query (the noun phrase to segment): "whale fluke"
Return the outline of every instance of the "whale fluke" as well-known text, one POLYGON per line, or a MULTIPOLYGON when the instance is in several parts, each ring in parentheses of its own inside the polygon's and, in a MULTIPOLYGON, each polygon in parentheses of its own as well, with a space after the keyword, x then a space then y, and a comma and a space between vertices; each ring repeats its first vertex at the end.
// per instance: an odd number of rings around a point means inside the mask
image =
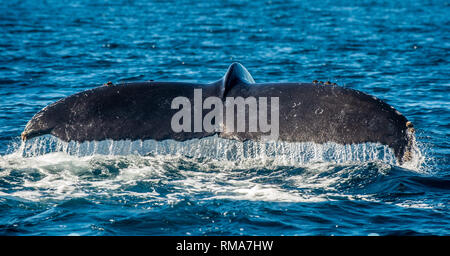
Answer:
MULTIPOLYGON (((39 112, 28 122, 22 135, 23 140, 46 134, 51 134, 65 141, 98 141, 107 139, 118 140, 162 140, 169 139, 182 141, 216 135, 225 138, 241 140, 259 140, 266 135, 265 131, 249 131, 250 118, 245 120, 246 131, 231 129, 225 121, 221 124, 224 129, 219 131, 198 130, 193 121, 190 125, 192 129, 175 132, 171 125, 172 117, 181 110, 173 108, 172 102, 179 96, 186 102, 201 102, 210 97, 216 97, 223 101, 224 113, 229 109, 229 104, 225 104, 226 98, 256 98, 279 99, 279 133, 278 140, 290 142, 303 142, 351 144, 370 142, 383 144, 392 148, 399 162, 410 160, 414 129, 405 116, 386 103, 374 97, 359 91, 341 87, 331 83, 256 83, 245 67, 238 63, 233 63, 221 80, 207 84, 172 82, 142 82, 118 84, 110 84, 71 95, 46 107, 39 112), (201 96, 194 94, 201 88, 201 96)), ((210 111, 204 108, 200 113, 201 118, 210 111)), ((251 116, 249 109, 245 109, 245 113, 251 116)), ((273 114, 268 113, 268 119, 273 118, 273 114)))

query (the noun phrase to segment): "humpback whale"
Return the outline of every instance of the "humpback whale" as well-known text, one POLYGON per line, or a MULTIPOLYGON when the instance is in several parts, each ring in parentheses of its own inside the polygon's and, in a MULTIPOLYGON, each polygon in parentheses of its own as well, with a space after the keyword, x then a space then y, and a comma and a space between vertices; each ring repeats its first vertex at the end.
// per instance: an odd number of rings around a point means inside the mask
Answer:
MULTIPOLYGON (((22 134, 22 139, 26 140, 42 135, 51 134, 64 141, 99 141, 107 139, 116 140, 142 140, 151 139, 159 141, 168 139, 183 141, 216 135, 220 137, 239 140, 260 140, 268 132, 230 129, 225 121, 215 120, 222 129, 216 130, 193 129, 173 131, 172 126, 172 118, 179 110, 172 107, 173 100, 178 97, 194 102, 196 97, 203 101, 210 97, 216 97, 224 102, 224 113, 231 107, 226 104, 226 99, 240 97, 245 98, 252 97, 256 99, 267 98, 276 98, 280 101, 277 107, 278 114, 277 140, 289 142, 310 142, 321 143, 334 142, 339 144, 378 143, 389 146, 400 163, 410 160, 414 133, 413 125, 406 117, 382 100, 357 90, 342 87, 329 82, 295 83, 256 83, 246 68, 239 63, 232 63, 221 80, 205 84, 177 82, 160 82, 154 81, 114 84, 110 82, 102 86, 71 95, 45 107, 28 122, 22 134), (195 96, 195 91, 200 89, 203 94, 195 96)), ((201 109, 199 115, 204 116, 208 113, 208 109, 201 109)), ((269 111, 268 120, 275 115, 269 111)), ((250 118, 245 121, 248 129, 250 118)), ((249 109, 245 108, 245 113, 249 114, 249 109)), ((193 127, 194 123, 187 123, 193 127)))

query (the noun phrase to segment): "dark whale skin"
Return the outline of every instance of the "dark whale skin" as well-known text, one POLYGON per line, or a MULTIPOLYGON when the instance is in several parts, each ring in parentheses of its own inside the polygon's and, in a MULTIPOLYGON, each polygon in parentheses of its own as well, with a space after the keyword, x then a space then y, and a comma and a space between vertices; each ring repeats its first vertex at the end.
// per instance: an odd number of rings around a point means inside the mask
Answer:
MULTIPOLYGON (((174 132, 171 128, 171 118, 179 109, 171 109, 171 102, 175 97, 184 96, 194 103, 194 89, 202 89, 202 98, 213 96, 222 98, 223 102, 228 97, 279 97, 279 135, 278 140, 290 142, 303 142, 351 144, 371 142, 387 145, 394 150, 395 155, 400 162, 409 160, 412 141, 411 135, 414 131, 411 122, 391 106, 377 98, 356 90, 345 88, 329 83, 256 83, 246 69, 240 63, 233 63, 221 80, 208 84, 202 84, 171 82, 142 82, 103 86, 66 97, 44 108, 29 121, 22 135, 23 140, 46 134, 51 134, 65 141, 99 141, 107 139, 118 140, 143 140, 147 139, 160 140, 171 139, 180 141, 211 136, 217 134, 221 137, 242 140, 260 140, 264 134, 260 132, 174 132)), ((204 115, 211 110, 202 110, 204 115)), ((248 129, 248 118, 245 125, 248 129)))

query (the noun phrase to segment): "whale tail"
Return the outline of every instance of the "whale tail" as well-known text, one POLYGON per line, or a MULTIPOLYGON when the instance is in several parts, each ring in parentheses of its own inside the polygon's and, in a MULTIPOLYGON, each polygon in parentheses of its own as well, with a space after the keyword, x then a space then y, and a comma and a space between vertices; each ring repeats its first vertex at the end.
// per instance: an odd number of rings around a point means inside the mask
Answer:
MULTIPOLYGON (((64 141, 99 141, 107 139, 116 140, 170 140, 183 141, 211 136, 218 133, 195 128, 195 121, 188 125, 196 131, 186 130, 178 133, 171 128, 172 118, 179 111, 171 105, 175 98, 181 98, 189 103, 196 101, 194 89, 202 89, 201 101, 212 96, 223 99, 240 97, 246 105, 246 99, 276 98, 278 114, 268 114, 265 119, 280 115, 275 126, 280 141, 293 142, 313 142, 321 144, 331 142, 345 145, 369 142, 381 143, 392 148, 400 164, 412 160, 415 148, 414 126, 402 114, 386 103, 372 96, 359 91, 330 84, 306 83, 255 83, 254 79, 244 66, 238 63, 232 63, 221 80, 208 84, 169 82, 143 82, 104 86, 74 94, 48 106, 36 114, 28 123, 22 135, 23 140, 47 134, 53 135, 64 141)), ((245 130, 241 132, 234 129, 227 129, 227 137, 243 140, 257 140, 266 134, 262 129, 250 132, 250 109, 244 105, 244 118, 248 110, 249 117, 239 124, 244 124, 245 130)), ((201 125, 203 116, 209 113, 205 108, 198 115, 201 125)), ((232 104, 228 107, 234 108, 236 104, 232 104)), ((259 114, 251 116, 259 118, 259 114)))

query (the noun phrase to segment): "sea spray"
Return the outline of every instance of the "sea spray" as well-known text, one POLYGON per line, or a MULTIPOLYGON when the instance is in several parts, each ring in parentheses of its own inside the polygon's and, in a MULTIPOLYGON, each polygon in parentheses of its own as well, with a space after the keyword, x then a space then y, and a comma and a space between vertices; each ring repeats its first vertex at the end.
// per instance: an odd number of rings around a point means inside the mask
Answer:
POLYGON ((376 143, 370 143, 343 145, 330 142, 322 144, 318 144, 310 142, 303 143, 279 142, 273 142, 239 141, 220 138, 216 136, 200 139, 195 139, 181 142, 172 140, 157 141, 153 140, 137 141, 124 140, 116 141, 111 140, 84 142, 64 142, 50 135, 46 135, 22 143, 15 151, 25 157, 30 157, 42 155, 54 152, 61 152, 78 157, 97 155, 169 155, 232 161, 242 161, 248 159, 255 159, 263 161, 269 160, 288 165, 295 165, 316 162, 347 163, 356 162, 379 161, 390 164, 398 164, 393 152, 389 147, 376 143))

